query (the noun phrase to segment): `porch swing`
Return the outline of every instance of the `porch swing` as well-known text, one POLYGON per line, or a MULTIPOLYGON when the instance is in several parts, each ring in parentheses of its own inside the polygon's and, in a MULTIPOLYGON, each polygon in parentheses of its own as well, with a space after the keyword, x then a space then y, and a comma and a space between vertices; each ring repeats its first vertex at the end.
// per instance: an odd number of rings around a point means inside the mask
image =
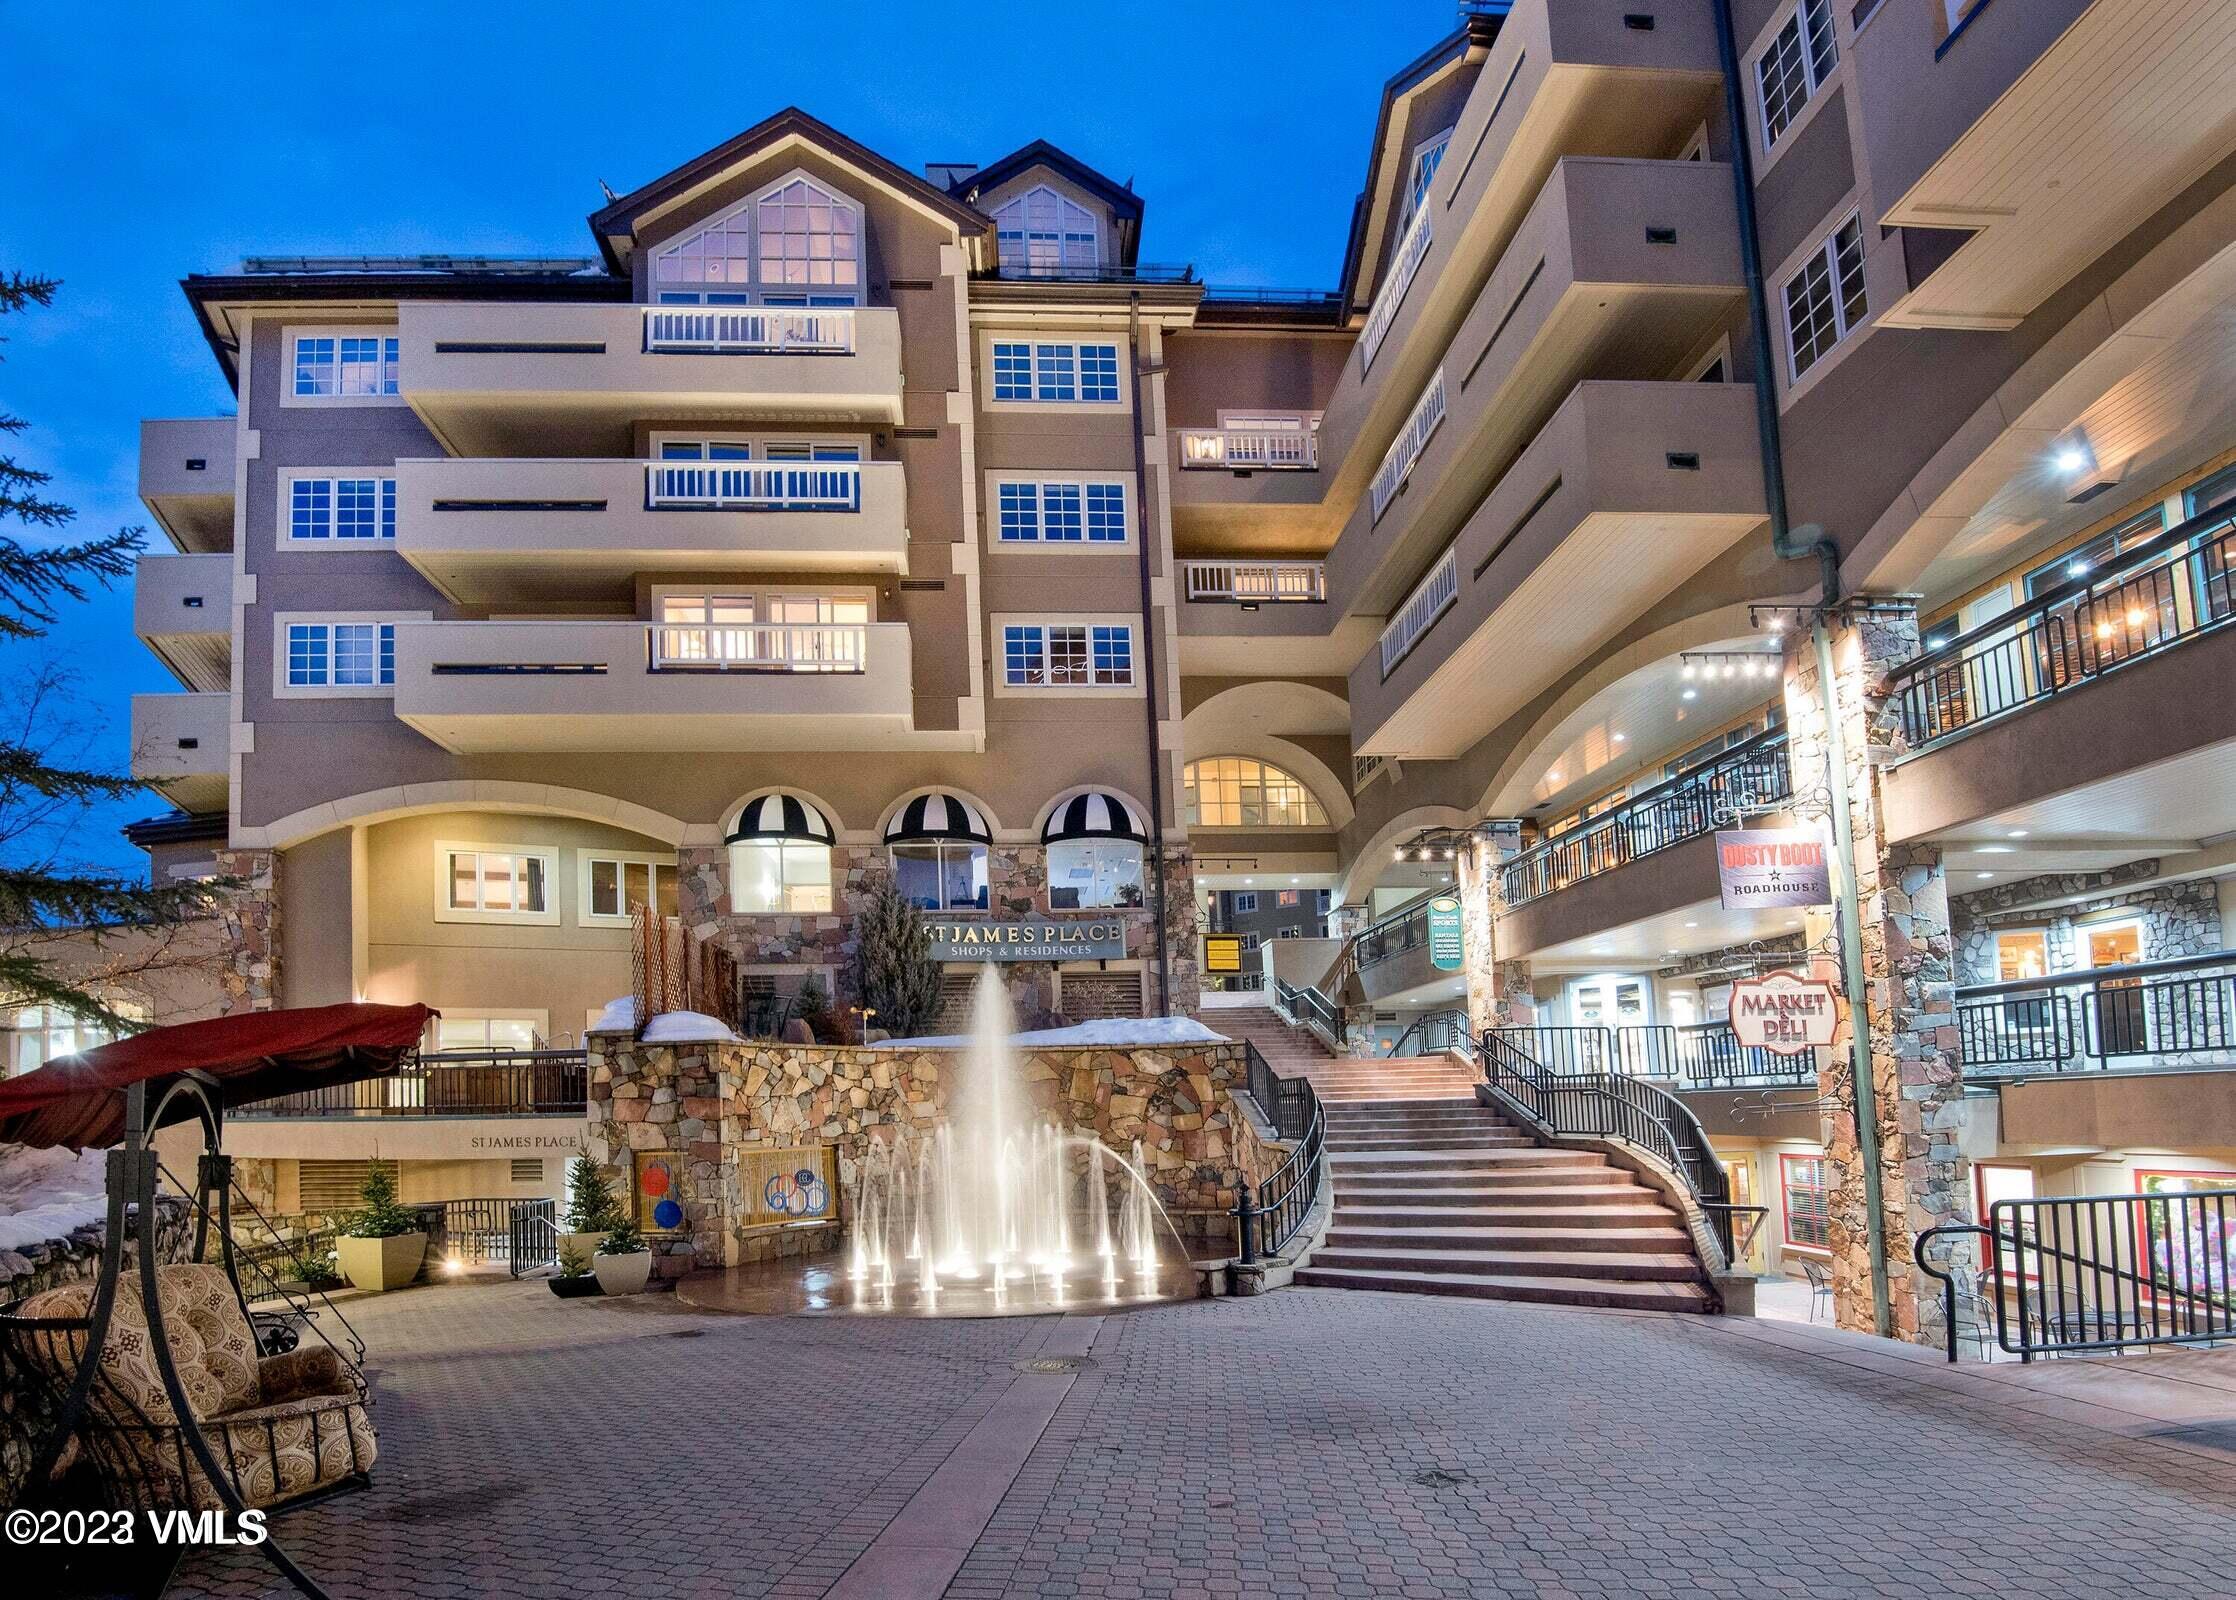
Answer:
MULTIPOLYGON (((132 1514, 130 1545, 19 1545, 16 1559, 47 1557, 35 1593, 161 1594, 185 1545, 158 1545, 145 1512, 219 1513, 234 1532, 243 1511, 277 1513, 366 1484, 376 1451, 359 1341, 337 1309, 282 1285, 258 1254, 235 1247, 236 1214, 259 1221, 221 1149, 225 1110, 283 1095, 391 1076, 413 1060, 434 1011, 422 1006, 343 1005, 224 1018, 148 1031, 0 1083, 0 1143, 79 1150, 106 1147, 106 1239, 95 1280, 43 1291, 0 1307, 0 1486, 10 1511, 132 1514), (163 1167, 153 1137, 162 1127, 193 1120, 204 1136, 190 1185, 163 1167), (158 1197, 185 1194, 190 1235, 185 1261, 161 1262, 158 1197)), ((271 1535, 255 1548, 304 1596, 325 1594, 271 1535)))

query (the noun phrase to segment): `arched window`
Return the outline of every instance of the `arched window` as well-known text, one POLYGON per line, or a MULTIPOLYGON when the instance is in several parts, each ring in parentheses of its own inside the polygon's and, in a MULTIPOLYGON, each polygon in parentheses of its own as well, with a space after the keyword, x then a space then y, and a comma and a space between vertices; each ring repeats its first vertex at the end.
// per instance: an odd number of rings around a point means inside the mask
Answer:
POLYGON ((849 306, 859 302, 862 273, 861 220, 857 206, 804 176, 793 175, 752 200, 712 220, 699 231, 661 248, 653 258, 653 288, 662 303, 759 304, 782 306, 849 306))
POLYGON ((833 830, 817 807, 792 794, 774 793, 746 803, 729 835, 731 905, 737 913, 829 913, 833 908, 832 858, 833 830))
POLYGON ((1056 806, 1043 828, 1050 910, 1141 906, 1143 902, 1143 849, 1148 834, 1142 818, 1127 802, 1112 794, 1090 790, 1056 806))
POLYGON ((1186 820, 1191 826, 1263 828, 1324 827, 1330 825, 1324 807, 1299 779, 1283 770, 1251 757, 1218 757, 1191 762, 1184 768, 1184 801, 1186 820))
POLYGON ((1056 276, 1072 270, 1092 269, 1099 265, 1098 233, 1094 215, 1043 185, 999 208, 995 213, 999 261, 1003 269, 1056 276))
POLYGON ((987 909, 989 901, 989 866, 990 828, 977 808, 957 794, 936 790, 906 803, 887 824, 885 836, 896 881, 901 893, 922 910, 987 909))

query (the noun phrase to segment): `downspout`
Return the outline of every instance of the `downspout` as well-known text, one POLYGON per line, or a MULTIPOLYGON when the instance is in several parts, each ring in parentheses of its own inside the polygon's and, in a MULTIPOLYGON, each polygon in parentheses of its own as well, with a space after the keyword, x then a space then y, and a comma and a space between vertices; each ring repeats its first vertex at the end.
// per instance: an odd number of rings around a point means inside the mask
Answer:
POLYGON ((1884 1338, 1892 1334, 1878 1118, 1865 1004, 1860 905, 1854 870, 1854 845, 1847 755, 1826 616, 1841 598, 1838 549, 1817 524, 1789 525, 1767 292, 1760 251, 1749 128, 1730 0, 1712 0, 1723 77, 1741 258, 1748 301, 1757 426, 1773 552, 1780 560, 1816 559, 1821 593, 1812 614, 1812 640, 1821 708, 1826 724, 1827 792, 1833 830, 1831 873, 1840 939, 1843 985, 1850 999, 1849 1071, 1867 1211, 1866 1227, 1875 1331, 1884 1338))
POLYGON ((1139 597, 1143 634, 1141 656, 1144 671, 1146 747, 1149 773, 1150 893, 1156 935, 1158 1015, 1172 1015, 1163 815, 1165 790, 1160 727, 1158 659, 1161 637, 1154 628, 1153 595, 1143 382, 1146 374, 1141 355, 1138 289, 1129 293, 1129 359, 1132 372, 1132 400, 1139 597))

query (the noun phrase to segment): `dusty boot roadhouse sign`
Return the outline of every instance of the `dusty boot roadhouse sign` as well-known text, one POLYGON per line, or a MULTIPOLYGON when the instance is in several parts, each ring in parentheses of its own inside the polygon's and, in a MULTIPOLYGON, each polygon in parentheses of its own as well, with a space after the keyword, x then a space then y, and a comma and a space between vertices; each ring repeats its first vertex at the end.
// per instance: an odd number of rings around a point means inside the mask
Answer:
POLYGON ((1728 910, 1761 907, 1815 907, 1831 903, 1829 867, 1823 834, 1815 828, 1788 828, 1724 830, 1716 834, 1721 907, 1728 910))

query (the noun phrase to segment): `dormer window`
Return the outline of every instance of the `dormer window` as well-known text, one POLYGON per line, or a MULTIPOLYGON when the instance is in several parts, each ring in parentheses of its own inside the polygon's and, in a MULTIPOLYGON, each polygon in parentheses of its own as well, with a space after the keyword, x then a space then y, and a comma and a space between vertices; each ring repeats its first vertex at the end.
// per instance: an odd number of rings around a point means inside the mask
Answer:
POLYGON ((1100 265, 1098 227, 1092 214, 1044 185, 1000 207, 995 213, 999 261, 1004 272, 1056 276, 1079 271, 1092 271, 1100 265))
POLYGON ((1409 177, 1406 197, 1399 220, 1398 231, 1402 233, 1424 200, 1433 177, 1449 145, 1454 130, 1448 128, 1417 146, 1409 177))
POLYGON ((668 304, 757 304, 773 306, 851 306, 860 303, 863 278, 862 221, 858 206, 797 172, 654 254, 652 275, 655 300, 668 304))

